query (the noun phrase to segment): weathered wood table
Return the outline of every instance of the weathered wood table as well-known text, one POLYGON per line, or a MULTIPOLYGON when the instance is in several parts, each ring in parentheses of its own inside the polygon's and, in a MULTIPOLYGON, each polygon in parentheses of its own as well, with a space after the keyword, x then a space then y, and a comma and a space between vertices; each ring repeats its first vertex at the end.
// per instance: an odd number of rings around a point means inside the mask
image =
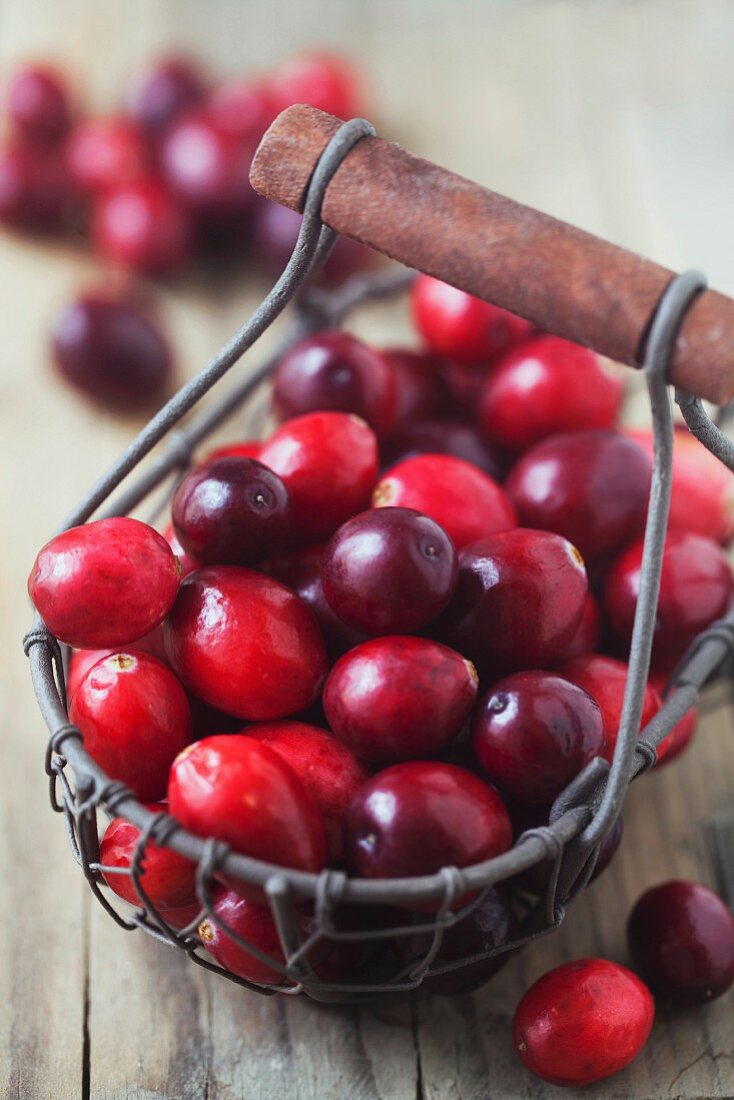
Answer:
MULTIPOLYGON (((590 952, 625 960, 624 922, 632 900, 648 885, 677 874, 707 881, 733 900, 734 766, 731 713, 722 709, 706 718, 694 747, 679 765, 641 781, 630 793, 622 853, 570 914, 563 931, 516 958, 484 992, 458 1001, 422 998, 361 1009, 328 1008, 282 998, 256 998, 202 973, 173 951, 117 929, 92 901, 69 855, 60 822, 48 811, 42 763, 45 738, 19 642, 30 620, 23 586, 34 552, 63 514, 126 441, 136 425, 114 422, 69 396, 48 370, 45 335, 54 312, 75 287, 101 275, 87 256, 1 237, 2 339, 0 343, 0 513, 2 517, 0 849, 0 1091, 13 1100, 164 1098, 168 1100, 491 1100, 556 1096, 520 1069, 509 1048, 508 1023, 521 991, 550 965, 590 952)), ((222 72, 264 66, 294 47, 328 43, 361 56, 371 73, 384 134, 477 180, 677 267, 700 266, 723 292, 734 293, 734 7, 725 0, 669 0, 665 3, 455 0, 283 0, 276 5, 237 0, 0 0, 0 62, 47 53, 67 60, 96 107, 112 106, 127 71, 162 44, 191 46, 222 72)), ((634 1067, 584 1094, 591 1097, 734 1097, 734 1000, 728 996, 701 1012, 659 1015, 652 1039, 634 1067)), ((258 292, 257 282, 209 285, 201 280, 169 288, 161 296, 183 373, 190 374, 235 326, 258 292)), ((390 309, 361 316, 358 329, 378 341, 408 335, 403 313, 390 309)))

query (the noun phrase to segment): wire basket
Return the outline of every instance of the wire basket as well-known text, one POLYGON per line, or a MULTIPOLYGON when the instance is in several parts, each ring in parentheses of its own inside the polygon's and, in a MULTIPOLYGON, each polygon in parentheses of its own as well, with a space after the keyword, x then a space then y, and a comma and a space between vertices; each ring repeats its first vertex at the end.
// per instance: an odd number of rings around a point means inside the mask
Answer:
MULTIPOLYGON (((665 375, 676 335, 689 306, 706 284, 701 274, 689 272, 673 279, 662 296, 649 329, 644 360, 654 431, 654 466, 644 544, 642 572, 620 728, 611 767, 599 757, 586 766, 554 803, 547 826, 525 831, 507 853, 470 867, 444 867, 436 874, 405 879, 363 880, 330 868, 317 875, 257 861, 229 850, 222 842, 189 834, 170 815, 152 815, 123 784, 110 779, 85 752, 81 731, 68 721, 64 674, 64 650, 37 615, 24 643, 41 712, 51 734, 45 758, 53 810, 63 815, 72 852, 98 901, 124 930, 139 929, 186 952, 193 961, 259 993, 304 993, 320 1001, 346 1001, 416 989, 427 975, 441 976, 489 961, 555 929, 593 873, 600 845, 620 814, 629 783, 655 764, 657 746, 695 703, 702 688, 723 666, 734 647, 734 611, 705 631, 691 647, 672 677, 662 708, 640 735, 642 703, 649 665, 669 505, 674 426, 665 375), (543 862, 553 864, 547 887, 538 899, 521 905, 517 937, 496 949, 435 964, 445 931, 481 904, 488 890, 543 862), (167 846, 197 863, 196 883, 201 912, 185 929, 174 929, 148 899, 141 878, 147 845, 167 846), (230 879, 262 888, 275 920, 285 963, 266 955, 228 928, 212 911, 215 874, 225 872, 230 879), (408 964, 374 965, 349 981, 323 980, 309 962, 322 941, 382 944, 402 936, 423 937, 424 950, 408 964), (128 873, 144 905, 124 915, 116 910, 105 888, 99 858, 98 812, 124 817, 142 832, 128 873), (206 914, 241 947, 281 976, 284 984, 256 985, 226 971, 207 958, 196 928, 206 914), (380 906, 429 906, 421 923, 374 926, 380 906), (305 901, 313 906, 312 930, 305 936, 297 913, 305 901), (455 910, 452 903, 468 894, 473 900, 455 910), (339 921, 348 906, 349 921, 339 921)), ((62 530, 100 517, 126 514, 168 480, 167 498, 198 445, 227 418, 242 412, 250 425, 258 416, 258 394, 285 348, 311 331, 341 325, 350 311, 368 300, 379 300, 406 289, 413 276, 406 269, 355 279, 329 293, 310 287, 306 279, 323 263, 337 235, 320 221, 321 205, 329 182, 351 147, 374 130, 363 119, 345 123, 327 145, 309 185, 300 236, 286 269, 266 298, 228 344, 160 410, 62 525, 62 530), (295 314, 289 335, 275 355, 248 373, 226 398, 200 412, 179 430, 177 423, 240 358, 293 300, 295 314), (109 497, 165 436, 165 443, 139 476, 100 511, 109 497)), ((693 433, 731 468, 733 447, 694 397, 676 391, 676 399, 693 433)))

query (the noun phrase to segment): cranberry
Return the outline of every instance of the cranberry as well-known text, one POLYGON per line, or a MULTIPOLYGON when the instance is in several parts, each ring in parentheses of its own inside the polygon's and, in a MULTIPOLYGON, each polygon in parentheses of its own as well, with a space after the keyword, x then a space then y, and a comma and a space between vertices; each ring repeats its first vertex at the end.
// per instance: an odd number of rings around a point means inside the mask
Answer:
POLYGON ((628 1065, 640 1052, 650 1033, 654 1018, 654 1001, 648 989, 633 973, 618 964, 602 959, 589 958, 568 963, 546 973, 527 991, 516 1009, 513 1024, 513 1044, 520 1059, 535 1075, 553 1084, 567 1086, 580 1086, 604 1079, 628 1065))
POLYGON ((162 915, 166 924, 176 930, 181 930, 188 927, 195 921, 199 921, 202 911, 202 905, 197 901, 189 905, 172 909, 167 909, 162 915))
POLYGON ((433 761, 413 761, 394 765, 367 781, 352 801, 345 819, 344 846, 350 872, 363 877, 378 878, 430 875, 447 866, 465 867, 499 855, 510 847, 512 838, 510 821, 505 806, 497 794, 473 774, 455 766, 433 761))
POLYGON ((156 275, 175 272, 189 260, 192 246, 191 229, 186 213, 174 196, 157 179, 145 177, 138 180, 112 188, 99 198, 93 214, 92 235, 97 250, 107 259, 142 273, 156 275))
POLYGON ((23 141, 47 147, 57 145, 66 135, 71 123, 71 108, 69 94, 62 75, 52 67, 40 64, 24 66, 17 72, 8 85, 6 97, 6 112, 12 131, 23 141))
POLYGON ((30 149, 11 146, 0 152, 0 222, 13 229, 29 232, 47 233, 59 230, 64 217, 68 195, 68 180, 62 163, 56 155, 30 149))
MULTIPOLYGON (((256 196, 253 211, 252 236, 258 258, 268 272, 275 278, 281 274, 291 256, 299 235, 302 219, 301 215, 279 204, 256 196)), ((316 283, 329 286, 338 284, 368 267, 374 263, 376 255, 371 249, 345 236, 339 236, 322 267, 312 275, 316 283)))
POLYGON ((234 566, 209 566, 189 575, 181 585, 179 596, 165 623, 164 634, 171 662, 187 688, 208 704, 243 719, 260 720, 284 717, 306 708, 317 697, 327 669, 326 653, 316 622, 304 604, 288 589, 265 575, 234 566))
POLYGON ((416 509, 436 521, 450 537, 458 550, 484 536, 516 526, 516 517, 511 503, 503 489, 477 467, 451 455, 439 454, 423 454, 396 464, 378 483, 373 494, 373 506, 377 508, 392 506, 416 509))
POLYGON ((447 642, 492 673, 542 667, 552 663, 560 650, 570 643, 581 621, 587 592, 586 574, 579 552, 566 540, 553 533, 517 529, 492 535, 473 543, 460 553, 458 586, 453 599, 437 630, 447 642))
POLYGON ((125 411, 145 408, 160 401, 170 386, 172 374, 172 355, 167 340, 151 316, 130 299, 97 292, 82 294, 69 304, 56 319, 51 336, 52 352, 55 364, 62 376, 81 392, 115 411, 125 411))
POLYGON ((656 993, 682 1003, 700 1003, 712 1000, 724 994, 734 983, 734 917, 730 910, 716 894, 701 884, 675 880, 662 883, 646 891, 635 904, 628 921, 627 932, 630 951, 635 964, 656 993))
POLYGON ((102 659, 88 671, 71 700, 69 716, 82 732, 86 750, 110 778, 125 783, 141 800, 154 801, 164 798, 169 767, 176 756, 191 741, 191 718, 186 695, 173 673, 161 662, 145 653, 117 653, 102 659))
POLYGON ((369 776, 366 766, 343 744, 323 729, 301 722, 256 723, 242 731, 273 749, 295 773, 311 796, 323 818, 332 859, 339 860, 342 854, 341 825, 349 802, 369 776))
MULTIPOLYGON (((594 654, 590 654, 572 658, 561 663, 558 670, 559 674, 584 690, 595 700, 601 711, 604 728, 604 746, 600 755, 611 762, 618 735, 628 671, 627 665, 613 658, 594 654)), ((649 684, 645 689, 640 728, 644 729, 660 709, 661 701, 657 691, 649 684)))
POLYGON ((170 546, 178 561, 182 579, 201 567, 201 563, 190 555, 188 555, 181 545, 177 537, 172 524, 169 524, 163 532, 163 536, 170 546))
POLYGON ((583 690, 554 674, 530 671, 517 673, 497 682, 481 700, 473 721, 474 747, 479 764, 489 779, 507 796, 520 802, 550 805, 591 759, 600 754, 603 744, 603 724, 601 712, 595 701, 583 690))
POLYGON ((416 420, 421 421, 433 416, 440 412, 442 404, 443 388, 439 373, 439 361, 431 355, 402 348, 383 349, 382 354, 390 363, 395 380, 396 392, 396 410, 393 436, 411 425, 416 420))
POLYGON ((326 682, 323 703, 328 722, 335 734, 359 756, 377 765, 437 755, 456 737, 469 716, 477 691, 477 677, 473 666, 453 650, 430 640, 405 636, 390 636, 369 641, 348 652, 334 666, 326 682))
POLYGON ((288 351, 280 361, 275 373, 273 395, 276 412, 283 420, 321 410, 339 411, 359 415, 381 436, 388 435, 394 423, 396 408, 396 386, 394 372, 388 359, 379 352, 346 332, 328 331, 307 337, 288 351))
POLYGON ((179 586, 179 570, 173 553, 163 537, 142 522, 126 517, 117 517, 72 528, 55 537, 39 551, 28 581, 29 595, 50 631, 66 644, 79 648, 102 649, 131 643, 159 625, 173 603, 179 586))
POLYGON ((314 542, 329 536, 348 518, 368 505, 377 474, 377 443, 374 433, 363 420, 355 416, 334 412, 317 412, 298 417, 283 424, 263 446, 259 459, 282 478, 291 494, 293 509, 293 532, 300 542, 314 542))
MULTIPOLYGON (((151 841, 145 847, 140 878, 142 888, 156 910, 180 909, 196 904, 196 864, 167 847, 159 847, 151 841)), ((100 844, 100 864, 106 868, 130 869, 141 834, 140 830, 119 816, 109 823, 100 844)), ((133 905, 144 905, 130 875, 103 871, 104 880, 116 895, 133 905)), ((168 811, 165 803, 151 803, 145 807, 153 813, 158 814, 168 811)))
MULTIPOLYGON (((532 894, 541 895, 547 890, 554 864, 552 859, 542 861, 528 868, 512 879, 518 887, 532 894)), ((594 868, 589 880, 590 883, 600 876, 612 861, 621 843, 623 832, 623 819, 618 817, 611 829, 602 840, 594 868)), ((534 821, 532 815, 533 811, 537 812, 539 807, 527 806, 515 808, 513 815, 513 824, 517 815, 521 819, 521 825, 517 830, 517 836, 527 829, 548 824, 549 813, 546 806, 534 821), (519 812, 530 810, 529 814, 519 812)))
POLYGON ((237 78, 226 82, 214 89, 209 100, 208 108, 212 119, 219 129, 250 145, 256 144, 274 117, 274 112, 268 87, 265 83, 237 78))
POLYGON ((87 119, 77 125, 72 132, 66 148, 66 162, 71 180, 82 192, 92 194, 118 187, 143 175, 147 159, 145 142, 138 127, 123 117, 113 117, 106 119, 87 119))
POLYGON ((244 440, 222 445, 216 448, 207 454, 206 461, 228 457, 239 457, 259 459, 262 448, 262 442, 259 440, 244 440))
POLYGON ((174 56, 158 60, 140 76, 133 91, 130 103, 130 114, 149 136, 157 139, 178 118, 200 104, 206 93, 206 79, 198 66, 191 58, 174 56))
POLYGON ((530 324, 517 316, 472 296, 461 290, 427 275, 419 275, 412 286, 411 302, 414 325, 434 353, 469 364, 487 365, 515 343, 527 337, 532 330, 530 324))
MULTIPOLYGON (((698 712, 696 707, 691 707, 657 747, 657 755, 656 768, 676 758, 686 750, 696 734, 698 719, 698 712)), ((661 697, 664 696, 668 678, 666 673, 653 672, 650 676, 650 684, 657 690, 661 697)))
MULTIPOLYGON (((324 826, 313 799, 288 765, 268 746, 246 736, 229 734, 206 738, 193 744, 176 758, 170 770, 168 797, 171 812, 185 829, 203 837, 214 837, 229 844, 235 851, 259 860, 311 872, 319 872, 326 865, 327 845, 324 826)), ((245 895, 261 900, 262 891, 248 887, 238 881, 232 884, 245 895)))
POLYGON ((486 372, 473 366, 450 359, 439 360, 439 372, 442 384, 447 393, 449 401, 447 413, 462 420, 474 422, 485 382, 486 372))
POLYGON ((345 58, 323 52, 304 52, 282 62, 271 75, 268 86, 274 116, 294 104, 307 104, 346 120, 358 115, 363 109, 361 80, 353 65, 345 58))
POLYGON ((620 408, 624 387, 621 368, 607 365, 589 350, 556 337, 541 335, 509 351, 486 379, 479 410, 479 423, 491 440, 512 452, 520 452, 552 434, 583 429, 608 428, 614 424, 620 408))
POLYGON ((383 456, 389 464, 401 462, 420 454, 444 454, 451 455, 475 466, 496 480, 501 476, 501 462, 499 456, 471 425, 448 420, 429 419, 414 421, 393 435, 383 449, 383 456))
POLYGON ((614 550, 640 533, 644 527, 651 477, 651 461, 634 442, 615 432, 592 430, 560 434, 538 444, 527 452, 510 473, 506 486, 522 524, 555 532, 574 542, 586 560, 591 562, 614 550))
POLYGON ((291 505, 288 491, 280 478, 255 458, 229 457, 210 460, 191 471, 178 486, 172 502, 172 513, 174 529, 184 549, 201 562, 209 564, 249 564, 264 556, 269 550, 276 551, 286 542, 291 522, 291 505))
MULTIPOLYGON (((71 651, 66 678, 66 692, 68 700, 72 698, 79 684, 94 664, 106 657, 115 655, 115 649, 83 649, 71 651)), ((162 628, 158 626, 148 634, 134 642, 134 652, 139 653, 146 653, 167 664, 163 641, 162 628)))
POLYGON ((558 656, 558 660, 563 660, 580 655, 593 653, 597 650, 601 632, 601 619, 599 606, 595 597, 589 591, 587 594, 581 621, 571 641, 558 656))
MULTIPOLYGON (((655 661, 676 660, 699 633, 727 611, 734 595, 734 580, 731 567, 721 547, 707 537, 675 531, 667 536, 663 556, 660 589, 655 625, 653 657, 655 661)), ((615 562, 608 575, 604 593, 605 609, 612 628, 619 639, 626 643, 630 641, 640 582, 643 542, 641 538, 625 550, 615 562)))
POLYGON ((234 135, 219 128, 207 112, 201 111, 182 118, 170 128, 161 146, 160 157, 162 175, 172 192, 193 211, 203 216, 238 216, 244 214, 252 205, 254 193, 249 183, 248 175, 253 149, 234 135))
POLYGON ((333 610, 349 625, 370 634, 405 633, 417 630, 434 618, 447 606, 456 586, 458 570, 457 556, 452 542, 442 528, 427 516, 408 508, 381 508, 358 514, 341 526, 333 536, 326 549, 321 572, 324 593, 333 610))

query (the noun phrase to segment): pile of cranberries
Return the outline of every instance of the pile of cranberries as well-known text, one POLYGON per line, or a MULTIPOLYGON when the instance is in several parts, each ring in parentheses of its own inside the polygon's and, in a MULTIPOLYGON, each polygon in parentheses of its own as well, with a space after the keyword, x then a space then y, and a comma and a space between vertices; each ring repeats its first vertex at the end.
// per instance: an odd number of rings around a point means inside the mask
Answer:
MULTIPOLYGON (((313 334, 286 353, 274 373, 273 408, 281 423, 266 441, 240 440, 209 454, 184 477, 173 496, 171 525, 161 534, 133 518, 107 519, 69 530, 41 549, 29 578, 30 594, 48 629, 74 649, 69 676, 70 715, 94 760, 141 799, 201 837, 214 837, 246 856, 313 873, 332 865, 373 880, 433 874, 445 866, 466 867, 506 852, 525 827, 547 823, 551 804, 595 756, 612 760, 626 682, 626 655, 639 588, 641 545, 651 477, 650 435, 617 427, 624 390, 620 371, 597 356, 423 275, 411 291, 420 349, 374 349, 344 331, 313 334)), ((653 1024, 653 999, 646 986, 626 968, 600 959, 574 962, 543 977, 524 997, 515 1016, 515 1048, 531 1070, 556 1083, 588 1083, 623 1067, 639 1052, 653 1024)), ((727 610, 734 596, 734 578, 722 545, 732 534, 732 477, 682 432, 675 447, 672 523, 665 549, 652 674, 644 702, 643 725, 659 710, 667 673, 696 634, 727 610)), ((716 997, 734 981, 734 920, 705 887, 673 882, 643 896, 630 919, 631 957, 656 991, 690 1001, 716 997)), ((198 926, 202 943, 221 966, 257 984, 287 982, 278 934, 261 890, 223 877, 213 913, 271 961, 247 953, 210 917, 198 926)), ((317 944, 306 962, 323 981, 353 978, 391 962, 393 974, 419 963, 428 948, 423 907, 369 913, 373 927, 405 929, 389 943, 317 944)), ((513 896, 543 892, 549 875, 543 866, 493 890, 446 935, 432 969, 509 944, 517 932, 513 896)), ((140 886, 168 923, 180 928, 197 916, 194 866, 165 848, 149 847, 140 886)), ((108 825, 100 858, 109 887, 130 903, 140 900, 127 870, 139 834, 119 818, 108 825)), ((427 976, 427 988, 453 993, 476 989, 500 967, 503 955, 427 976)), ((691 711, 660 745, 661 763, 681 753, 694 734, 695 714, 691 711)), ((304 905, 299 916, 304 934, 314 927, 314 911, 304 905)), ((600 857, 608 863, 622 833, 616 829, 600 857)))

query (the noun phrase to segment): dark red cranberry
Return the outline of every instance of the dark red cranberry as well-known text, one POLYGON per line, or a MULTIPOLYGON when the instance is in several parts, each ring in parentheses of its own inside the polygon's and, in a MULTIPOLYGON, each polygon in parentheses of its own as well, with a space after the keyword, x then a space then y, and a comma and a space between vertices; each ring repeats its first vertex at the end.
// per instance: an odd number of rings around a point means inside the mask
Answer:
POLYGON ((548 666, 575 635, 582 617, 587 591, 586 573, 579 553, 568 541, 552 533, 521 529, 494 534, 473 543, 460 553, 458 586, 452 601, 437 628, 439 636, 491 674, 548 666))
POLYGON ((66 135, 71 124, 71 107, 69 95, 64 79, 57 70, 47 65, 37 64, 23 67, 13 76, 8 85, 6 96, 6 113, 12 131, 23 141, 46 147, 57 146, 66 135))
MULTIPOLYGON (((596 654, 586 654, 562 662, 557 669, 560 675, 579 686, 595 700, 601 710, 604 728, 604 746, 600 755, 611 762, 618 735, 628 671, 627 665, 616 659, 596 654)), ((644 729, 661 707, 661 700, 655 688, 648 684, 644 694, 640 728, 644 729)))
POLYGON ((461 290, 427 275, 419 275, 413 285, 411 296, 413 318, 416 328, 434 353, 469 364, 487 365, 514 344, 528 336, 532 330, 530 324, 517 316, 472 296, 461 290))
POLYGON ((146 145, 139 129, 135 124, 122 117, 113 117, 108 119, 92 118, 78 123, 73 130, 66 147, 66 163, 72 183, 83 192, 91 194, 118 187, 142 176, 145 170, 147 159, 146 145))
POLYGON ((281 418, 286 419, 321 410, 328 410, 355 414, 362 417, 381 436, 388 435, 394 424, 396 409, 396 382, 391 365, 384 355, 347 333, 340 331, 326 331, 307 337, 288 351, 280 361, 274 376, 273 400, 276 411, 281 418))
POLYGON ((62 225, 68 198, 68 180, 62 162, 57 155, 28 148, 10 146, 0 153, 0 222, 10 228, 27 232, 49 233, 58 230, 62 225))
POLYGON ((444 391, 439 372, 439 362, 433 355, 401 348, 388 348, 382 350, 383 356, 388 359, 393 369, 396 387, 396 412, 392 435, 398 434, 410 426, 416 421, 422 421, 440 413, 443 403, 444 391))
MULTIPOLYGON (((724 615, 730 606, 734 595, 734 580, 730 563, 721 547, 707 537, 681 532, 672 532, 667 536, 663 557, 659 596, 655 624, 653 657, 657 661, 665 662, 679 658, 697 635, 714 621, 724 615)), ((643 542, 641 538, 622 553, 609 572, 604 593, 604 604, 609 621, 617 637, 626 644, 630 641, 640 582, 643 542)))
POLYGON ((110 189, 99 198, 93 214, 92 237, 97 250, 107 259, 138 272, 155 275, 174 273, 189 261, 192 245, 192 230, 187 214, 176 198, 156 179, 147 177, 110 189))
POLYGON ((391 636, 371 640, 346 653, 334 666, 325 684, 323 706, 331 729, 356 755, 375 764, 384 764, 437 755, 453 741, 468 718, 477 693, 477 677, 473 666, 456 652, 436 642, 407 636, 391 636))
POLYGON ((118 780, 128 786, 144 801, 157 801, 165 796, 168 771, 177 754, 191 741, 191 718, 186 694, 174 675, 165 665, 145 653, 120 653, 104 658, 91 668, 79 685, 71 701, 69 712, 70 719, 82 732, 86 750, 111 779, 118 780))
POLYGON ((599 642, 601 631, 601 619, 598 601, 589 591, 587 594, 581 621, 571 641, 558 656, 558 661, 565 660, 573 657, 596 652, 599 647, 599 642))
POLYGON ((648 989, 632 972, 620 965, 603 959, 582 959, 558 967, 542 976, 526 993, 516 1009, 513 1024, 513 1044, 518 1057, 532 1073, 553 1085, 580 1086, 602 1080, 625 1067, 640 1053, 651 1031, 655 1012, 654 1001, 648 989))
POLYGON ((221 84, 213 90, 208 102, 208 109, 212 118, 220 130, 227 133, 252 146, 256 144, 274 117, 274 109, 266 82, 249 79, 234 78, 221 84))
POLYGON ((490 780, 509 798, 524 803, 550 805, 566 786, 603 748, 603 724, 601 712, 595 701, 583 690, 554 674, 528 671, 517 673, 500 681, 481 699, 473 720, 474 749, 481 768, 490 780))
MULTIPOLYGON (((302 215, 279 204, 257 196, 253 209, 252 236, 258 259, 274 279, 281 274, 291 256, 298 237, 302 221, 302 215)), ((313 274, 314 282, 328 286, 336 285, 375 263, 376 254, 367 247, 345 236, 339 236, 327 259, 320 269, 313 274)))
POLYGON ((236 136, 219 128, 207 111, 188 115, 173 124, 164 139, 160 151, 160 164, 163 177, 172 192, 194 212, 203 216, 229 217, 243 215, 252 205, 254 193, 249 183, 248 172, 254 147, 245 144, 236 136))
POLYGON ((324 52, 315 51, 301 53, 282 62, 271 75, 268 81, 268 89, 274 116, 294 104, 307 104, 345 120, 360 114, 364 109, 362 105, 362 81, 353 64, 346 58, 324 52))
MULTIPOLYGON (((547 888, 554 865, 553 860, 544 860, 532 866, 513 878, 513 883, 531 894, 542 895, 547 888)), ((590 883, 600 876, 612 861, 621 843, 623 832, 623 819, 619 817, 601 843, 595 865, 589 880, 590 883)), ((529 819, 522 822, 516 833, 518 837, 524 830, 548 824, 548 809, 543 810, 536 820, 532 820, 532 814, 539 807, 524 807, 520 809, 530 810, 530 816, 522 814, 529 819)), ((516 813, 513 811, 513 825, 516 821, 516 813)))
POLYGON ((501 476, 502 464, 499 456, 471 425, 449 420, 428 419, 414 421, 395 433, 383 447, 383 455, 387 464, 400 463, 417 455, 428 454, 444 454, 451 455, 473 465, 497 481, 501 476))
POLYGON ((525 454, 509 475, 506 488, 517 510, 520 522, 527 526, 554 531, 573 542, 587 561, 591 562, 616 549, 640 533, 644 527, 652 472, 650 460, 634 442, 616 432, 592 430, 557 435, 538 444, 525 454))
MULTIPOLYGON (((196 904, 196 864, 167 847, 159 847, 151 841, 145 847, 140 876, 141 885, 147 897, 156 910, 179 909, 196 904)), ((103 874, 105 881, 115 894, 133 905, 143 905, 143 900, 136 888, 130 875, 121 872, 130 868, 141 834, 140 830, 119 816, 109 823, 100 844, 100 864, 106 868, 120 868, 117 873, 105 870, 103 874)), ((166 803, 148 803, 146 808, 154 814, 168 812, 166 803)))
POLYGON ((170 387, 172 373, 172 355, 167 340, 151 316, 132 300, 99 292, 91 292, 78 297, 63 310, 55 322, 51 336, 53 358, 56 366, 64 378, 86 395, 115 411, 140 410, 160 401, 170 387))
POLYGON ((458 567, 456 552, 450 539, 441 527, 427 516, 408 508, 380 508, 361 513, 349 520, 338 529, 327 546, 322 566, 322 583, 326 598, 336 614, 349 625, 370 634, 406 633, 418 630, 445 609, 456 586, 458 567))
POLYGON ((172 518, 175 531, 184 549, 202 563, 244 565, 257 561, 270 551, 277 552, 287 540, 291 523, 290 495, 281 479, 266 466, 254 459, 237 457, 210 460, 192 470, 179 485, 172 502, 172 518))
POLYGON ((448 397, 447 414, 472 423, 475 421, 486 376, 486 371, 478 369, 474 366, 449 359, 439 359, 439 372, 442 383, 448 397))
POLYGON ((190 58, 181 56, 159 59, 140 75, 132 94, 129 107, 130 113, 149 137, 158 138, 177 119, 202 102, 206 92, 206 80, 199 66, 190 58))
POLYGON ((703 1003, 723 995, 734 983, 734 916, 721 899, 708 888, 698 883, 674 880, 660 884, 646 891, 636 903, 629 917, 627 932, 630 951, 634 962, 655 992, 673 1000, 685 1003, 703 1003))

